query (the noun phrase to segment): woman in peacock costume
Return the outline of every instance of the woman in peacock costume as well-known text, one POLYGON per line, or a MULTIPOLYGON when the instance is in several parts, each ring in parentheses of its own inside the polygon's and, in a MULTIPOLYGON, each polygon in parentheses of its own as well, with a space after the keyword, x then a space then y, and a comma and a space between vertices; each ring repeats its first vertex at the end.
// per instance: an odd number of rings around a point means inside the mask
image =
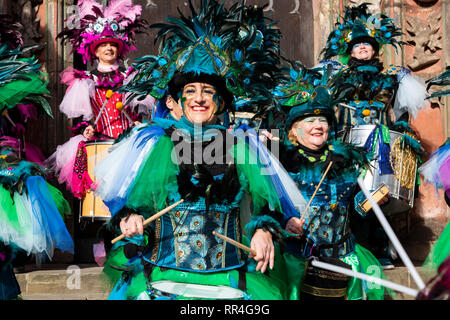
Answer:
POLYGON ((71 210, 69 205, 60 192, 45 180, 46 172, 38 163, 24 160, 23 147, 8 143, 11 139, 2 135, 10 129, 5 124, 16 128, 20 125, 9 116, 20 106, 39 104, 51 116, 50 108, 43 95, 48 94, 45 82, 36 59, 32 58, 25 58, 21 55, 31 47, 24 47, 19 30, 20 25, 13 22, 12 18, 8 16, 0 16, 2 27, 0 33, 0 64, 3 72, 0 81, 0 106, 2 110, 2 131, 0 153, 0 300, 15 299, 20 293, 20 288, 15 277, 12 266, 15 255, 19 252, 24 252, 29 255, 45 255, 52 260, 55 248, 73 253, 74 249, 73 241, 64 223, 64 215, 69 214, 71 210))
POLYGON ((268 277, 264 272, 274 267, 274 257, 277 253, 275 242, 283 238, 285 233, 280 227, 282 206, 278 194, 284 185, 274 183, 275 177, 268 167, 264 166, 256 145, 252 145, 246 137, 228 130, 217 117, 235 109, 238 103, 257 103, 271 98, 270 88, 263 83, 258 63, 264 64, 264 50, 257 56, 249 44, 264 40, 256 37, 257 29, 247 28, 246 22, 255 14, 262 14, 262 9, 236 4, 227 9, 215 0, 203 0, 198 10, 189 1, 191 16, 169 17, 168 22, 151 26, 158 29, 157 39, 163 48, 160 55, 142 57, 134 66, 138 73, 134 79, 122 89, 136 96, 150 94, 159 100, 168 92, 183 107, 183 117, 177 121, 155 118, 153 123, 140 125, 112 147, 112 152, 93 169, 99 183, 96 191, 113 214, 108 226, 117 234, 123 233, 126 238, 113 245, 104 269, 115 285, 109 299, 232 299, 285 299, 285 284, 281 276, 268 277), (144 228, 142 220, 181 200, 185 200, 144 228), (252 216, 245 216, 240 209, 240 203, 246 193, 252 196, 252 216), (251 254, 213 234, 213 230, 238 242, 244 242, 255 251, 251 254), (180 289, 176 292, 162 289, 163 284, 180 289), (220 292, 233 291, 236 295, 217 295, 217 287, 220 292), (216 291, 216 295, 205 295, 207 291, 216 291), (189 291, 189 287, 195 287, 197 292, 189 291))
MULTIPOLYGON (((384 45, 391 45, 396 49, 405 44, 397 38, 402 35, 401 30, 395 25, 395 21, 383 13, 371 13, 366 3, 357 6, 345 8, 342 22, 336 22, 334 30, 330 33, 325 47, 322 52, 324 60, 319 65, 332 65, 334 72, 332 86, 340 91, 352 85, 354 89, 348 91, 345 97, 336 108, 338 123, 338 134, 341 140, 357 143, 373 155, 371 163, 378 167, 373 174, 366 174, 365 182, 368 189, 376 189, 378 183, 385 182, 392 190, 394 184, 398 184, 399 194, 392 197, 389 207, 386 207, 386 214, 392 215, 409 211, 413 205, 420 179, 417 169, 424 151, 415 133, 410 126, 410 119, 416 117, 419 111, 428 105, 425 99, 428 95, 423 80, 412 74, 410 70, 402 66, 390 65, 385 68, 379 56, 384 45)), ((357 236, 362 241, 370 242, 374 253, 387 268, 394 268, 390 260, 397 257, 383 230, 376 220, 372 222, 359 220, 355 218, 355 224, 367 223, 368 232, 357 236)))
POLYGON ((370 251, 356 243, 348 221, 351 210, 355 210, 362 216, 368 216, 372 211, 363 211, 359 206, 365 199, 357 184, 358 175, 368 162, 363 149, 336 139, 336 127, 337 123, 333 107, 341 100, 344 92, 334 91, 328 86, 330 69, 318 73, 306 69, 298 62, 293 61, 288 80, 280 84, 273 93, 285 110, 290 108, 285 125, 287 138, 280 152, 280 162, 296 184, 301 193, 302 201, 294 206, 295 210, 285 210, 282 225, 290 234, 296 235, 286 240, 286 251, 284 257, 287 270, 290 299, 311 300, 339 299, 358 300, 362 299, 379 300, 384 298, 385 289, 354 278, 316 268, 310 264, 311 259, 316 259, 367 274, 375 272, 377 277, 383 277, 382 268, 370 251))
POLYGON ((396 26, 394 20, 382 13, 375 14, 370 11, 365 3, 358 6, 345 8, 342 22, 336 22, 334 30, 330 33, 325 47, 322 51, 323 59, 319 65, 332 64, 335 73, 332 86, 345 86, 349 84, 354 85, 354 89, 347 93, 347 97, 343 100, 344 106, 340 106, 338 110, 338 131, 349 127, 367 124, 378 124, 391 127, 398 121, 408 122, 410 115, 415 118, 419 110, 425 108, 427 95, 423 80, 414 75, 406 67, 389 65, 386 69, 378 57, 384 45, 391 45, 396 49, 405 43, 396 39, 402 35, 401 29, 396 26))

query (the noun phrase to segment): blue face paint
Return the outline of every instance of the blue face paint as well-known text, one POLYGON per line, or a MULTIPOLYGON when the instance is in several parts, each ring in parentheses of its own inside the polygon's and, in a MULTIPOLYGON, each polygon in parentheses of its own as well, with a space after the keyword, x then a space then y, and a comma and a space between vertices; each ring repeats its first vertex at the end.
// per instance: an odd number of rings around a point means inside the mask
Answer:
POLYGON ((368 42, 364 42, 362 43, 358 43, 353 46, 353 48, 357 48, 362 45, 368 46, 372 47, 371 44, 367 43, 368 42))

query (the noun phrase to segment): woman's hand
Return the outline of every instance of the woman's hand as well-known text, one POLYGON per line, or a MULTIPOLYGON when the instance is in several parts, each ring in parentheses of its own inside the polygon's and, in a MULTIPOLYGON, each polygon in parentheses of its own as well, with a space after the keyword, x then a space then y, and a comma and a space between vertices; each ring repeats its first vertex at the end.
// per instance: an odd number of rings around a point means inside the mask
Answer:
POLYGON ((294 217, 292 217, 287 222, 285 230, 290 233, 295 234, 299 234, 299 236, 294 237, 299 239, 303 232, 303 225, 305 222, 305 220, 294 217))
POLYGON ((144 219, 142 215, 132 214, 131 215, 127 217, 122 219, 120 223, 120 227, 122 234, 124 234, 126 238, 131 238, 139 234, 142 235, 144 229, 143 225, 144 219))
POLYGON ((256 251, 256 255, 250 254, 250 258, 254 258, 258 262, 256 267, 256 271, 261 271, 261 274, 265 272, 268 265, 270 269, 273 269, 274 263, 275 250, 273 242, 271 233, 262 229, 257 229, 253 236, 251 240, 251 248, 256 251))

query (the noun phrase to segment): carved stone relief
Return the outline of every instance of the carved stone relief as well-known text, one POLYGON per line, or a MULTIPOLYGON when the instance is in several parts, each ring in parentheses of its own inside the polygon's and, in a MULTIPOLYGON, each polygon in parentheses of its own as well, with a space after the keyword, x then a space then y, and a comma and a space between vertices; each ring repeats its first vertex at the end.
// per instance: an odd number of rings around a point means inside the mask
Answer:
POLYGON ((370 12, 379 12, 380 4, 379 6, 380 1, 372 0, 365 0, 367 1, 361 0, 349 0, 348 2, 348 6, 357 6, 363 3, 367 3, 368 4, 368 8, 372 11, 370 12))
POLYGON ((439 33, 441 23, 441 14, 433 15, 427 17, 426 21, 412 16, 406 18, 406 30, 408 34, 407 41, 409 44, 414 45, 414 50, 413 59, 407 63, 408 67, 413 71, 417 71, 428 67, 439 61, 441 57, 436 52, 442 48, 442 37, 439 33))

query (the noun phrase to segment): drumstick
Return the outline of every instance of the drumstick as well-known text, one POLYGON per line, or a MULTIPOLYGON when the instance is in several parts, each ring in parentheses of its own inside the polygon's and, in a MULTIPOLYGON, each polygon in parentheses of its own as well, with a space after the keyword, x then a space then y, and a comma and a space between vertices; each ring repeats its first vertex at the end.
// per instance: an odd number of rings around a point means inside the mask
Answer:
POLYGON ((134 122, 131 118, 128 113, 125 109, 122 102, 117 102, 116 105, 116 109, 117 109, 122 113, 123 113, 130 123, 133 124, 134 122))
POLYGON ((105 95, 106 97, 105 101, 104 101, 102 106, 94 122, 94 123, 93 127, 95 128, 98 121, 107 103, 112 96, 113 95, 113 91, 112 90, 108 90, 105 95))
POLYGON ((302 220, 308 209, 319 188, 324 179, 328 172, 333 162, 331 160, 321 179, 315 190, 306 207, 301 217, 300 216, 300 220, 302 220))
POLYGON ((122 111, 131 124, 135 123, 134 122, 131 118, 126 110, 122 109, 121 113, 122 111))
POLYGON ((257 255, 256 251, 234 240, 222 234, 217 233, 214 231, 211 232, 216 236, 233 245, 250 253, 256 256, 257 255))
MULTIPOLYGON (((143 224, 144 227, 148 225, 151 222, 157 219, 161 216, 169 211, 181 203, 184 202, 184 199, 181 199, 181 200, 171 205, 160 211, 144 221, 143 224)), ((111 242, 113 244, 125 238, 125 236, 126 235, 122 234, 121 235, 113 239, 111 242)))

